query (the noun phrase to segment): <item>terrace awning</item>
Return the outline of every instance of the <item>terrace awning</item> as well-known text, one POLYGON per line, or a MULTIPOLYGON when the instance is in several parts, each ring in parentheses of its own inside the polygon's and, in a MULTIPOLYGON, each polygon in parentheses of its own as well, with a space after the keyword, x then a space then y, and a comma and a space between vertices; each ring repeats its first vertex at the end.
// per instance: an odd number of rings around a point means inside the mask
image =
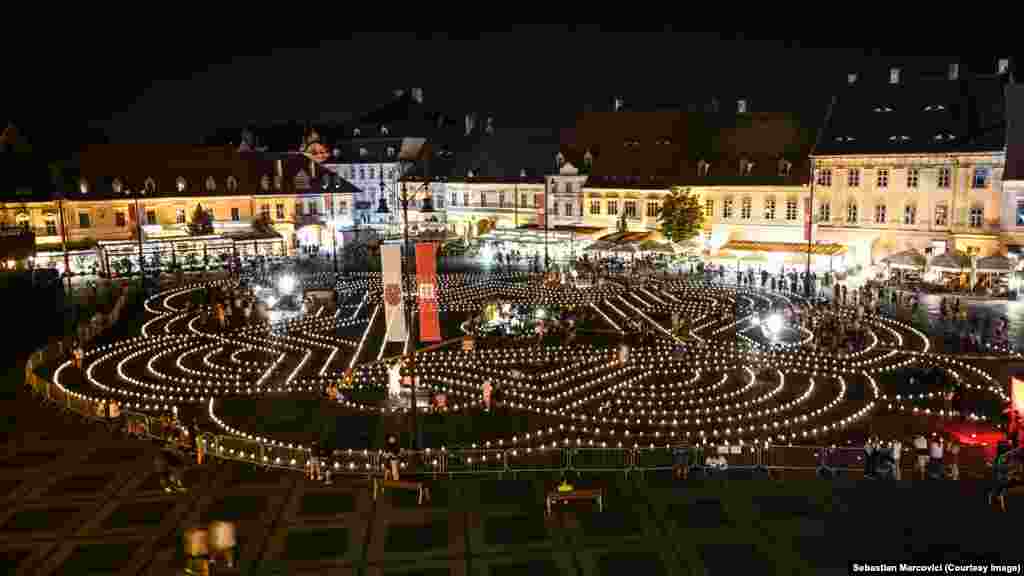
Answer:
POLYGON ((921 253, 914 249, 910 249, 905 251, 890 255, 882 259, 882 263, 894 268, 918 269, 923 268, 926 262, 926 258, 921 253))
POLYGON ((981 258, 977 261, 976 266, 977 272, 988 273, 1008 273, 1014 270, 1014 266, 1013 261, 1006 257, 997 255, 981 258))
POLYGON ((809 247, 811 255, 826 256, 835 256, 847 253, 847 247, 840 244, 812 244, 789 242, 770 242, 733 240, 728 242, 722 248, 726 250, 752 252, 795 253, 807 254, 809 247))

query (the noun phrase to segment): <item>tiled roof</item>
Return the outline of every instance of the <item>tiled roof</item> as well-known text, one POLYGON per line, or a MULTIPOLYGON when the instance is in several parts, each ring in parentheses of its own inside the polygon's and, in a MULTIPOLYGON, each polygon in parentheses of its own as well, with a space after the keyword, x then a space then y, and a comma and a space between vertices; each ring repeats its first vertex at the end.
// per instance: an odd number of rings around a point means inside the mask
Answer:
POLYGON ((493 133, 478 133, 471 136, 465 150, 454 151, 454 162, 448 175, 449 180, 469 182, 542 182, 546 175, 557 173, 556 158, 559 148, 558 130, 550 128, 530 128, 504 127, 496 125, 493 133))
POLYGON ((229 179, 233 177, 237 184, 234 194, 270 194, 311 192, 319 189, 326 170, 300 154, 276 154, 238 151, 230 147, 201 147, 170 145, 101 145, 85 147, 77 158, 76 169, 67 177, 68 197, 79 199, 96 199, 122 197, 126 192, 117 193, 114 189, 114 181, 119 181, 125 190, 143 189, 150 178, 154 186, 153 196, 202 196, 211 194, 206 185, 207 178, 212 178, 215 185, 214 194, 227 195, 233 193, 228 186, 229 179), (274 187, 277 161, 282 168, 281 189, 274 187), (77 185, 82 178, 88 183, 88 191, 83 195, 77 185), (271 186, 265 193, 260 183, 264 176, 269 177, 271 186), (184 179, 185 189, 179 192, 177 188, 178 177, 184 179))
POLYGON ((904 83, 859 82, 846 87, 839 93, 828 124, 816 149, 816 155, 991 151, 1002 150, 1005 139, 1003 100, 1003 79, 995 76, 975 77, 956 80, 938 78, 909 80, 904 83))
POLYGON ((574 129, 563 131, 563 152, 568 160, 583 169, 583 155, 589 150, 593 157, 587 187, 663 187, 673 185, 778 185, 807 183, 810 177, 806 159, 814 140, 814 127, 821 119, 805 119, 796 114, 761 112, 741 114, 722 112, 715 114, 672 111, 652 112, 610 112, 581 114, 574 129), (706 176, 697 173, 702 161, 710 165, 706 176), (783 175, 780 171, 782 163, 789 163, 789 170, 783 175), (745 163, 752 163, 747 173, 740 172, 745 163))
POLYGON ((1003 180, 1024 180, 1024 85, 1008 85, 1006 89, 1007 147, 1006 156, 1006 165, 1003 180))

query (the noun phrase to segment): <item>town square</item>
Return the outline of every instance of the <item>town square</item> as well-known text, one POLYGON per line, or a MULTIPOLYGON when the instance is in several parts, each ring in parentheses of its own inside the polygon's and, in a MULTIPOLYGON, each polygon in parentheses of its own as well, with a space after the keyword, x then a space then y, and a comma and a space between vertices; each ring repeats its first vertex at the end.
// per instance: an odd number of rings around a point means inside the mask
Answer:
POLYGON ((0 472, 0 564, 14 574, 711 574, 831 574, 935 566, 948 573, 1020 566, 1012 520, 1020 507, 1024 394, 1024 231, 1024 123, 1016 122, 1024 105, 1010 57, 968 64, 936 59, 942 71, 865 55, 810 112, 793 98, 719 97, 668 106, 618 96, 570 108, 569 120, 548 121, 435 108, 421 88, 402 88, 346 120, 245 128, 195 144, 143 143, 91 135, 63 156, 35 147, 13 118, 1 137, 0 265, 12 325, 0 472))

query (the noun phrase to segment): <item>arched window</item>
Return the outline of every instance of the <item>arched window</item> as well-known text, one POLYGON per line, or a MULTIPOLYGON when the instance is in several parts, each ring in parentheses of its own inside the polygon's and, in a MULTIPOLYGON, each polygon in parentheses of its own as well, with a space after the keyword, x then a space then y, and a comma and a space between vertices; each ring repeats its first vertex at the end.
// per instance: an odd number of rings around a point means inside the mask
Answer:
POLYGON ((81 179, 79 183, 79 189, 81 194, 85 194, 89 192, 89 187, 88 183, 85 179, 81 179))
POLYGON ((154 194, 156 191, 156 184, 155 180, 151 177, 150 177, 145 180, 144 187, 146 194, 154 194))
POLYGON ((855 201, 851 200, 848 204, 847 209, 847 224, 856 224, 858 220, 858 207, 855 201))
POLYGON ((263 175, 260 181, 260 186, 261 190, 265 192, 270 190, 271 180, 269 175, 263 175))
POLYGON ((233 176, 228 176, 226 183, 226 188, 228 192, 233 193, 237 191, 238 185, 237 179, 233 176))
POLYGON ((206 191, 211 192, 216 191, 216 181, 212 176, 208 176, 205 182, 205 187, 206 191))
POLYGON ((185 179, 179 176, 176 180, 176 190, 179 192, 185 192, 187 184, 185 179))
POLYGON ((120 194, 123 190, 123 183, 119 178, 115 178, 112 183, 112 189, 115 194, 120 194))

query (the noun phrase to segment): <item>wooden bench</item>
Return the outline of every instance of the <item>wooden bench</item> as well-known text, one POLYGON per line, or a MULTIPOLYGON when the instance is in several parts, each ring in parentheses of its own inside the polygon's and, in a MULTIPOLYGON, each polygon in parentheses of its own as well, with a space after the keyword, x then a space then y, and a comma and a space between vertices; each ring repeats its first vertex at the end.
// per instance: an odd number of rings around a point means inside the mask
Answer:
POLYGON ((603 489, 598 488, 594 489, 576 489, 566 492, 552 491, 548 493, 545 503, 546 507, 546 512, 549 516, 552 511, 552 505, 556 503, 566 503, 570 501, 576 501, 585 500, 596 501, 599 511, 603 511, 603 489))
POLYGON ((421 504, 425 501, 430 502, 430 491, 424 482, 403 480, 393 480, 384 478, 372 477, 372 485, 373 497, 376 502, 378 493, 382 493, 385 488, 414 491, 417 491, 417 503, 421 504))

